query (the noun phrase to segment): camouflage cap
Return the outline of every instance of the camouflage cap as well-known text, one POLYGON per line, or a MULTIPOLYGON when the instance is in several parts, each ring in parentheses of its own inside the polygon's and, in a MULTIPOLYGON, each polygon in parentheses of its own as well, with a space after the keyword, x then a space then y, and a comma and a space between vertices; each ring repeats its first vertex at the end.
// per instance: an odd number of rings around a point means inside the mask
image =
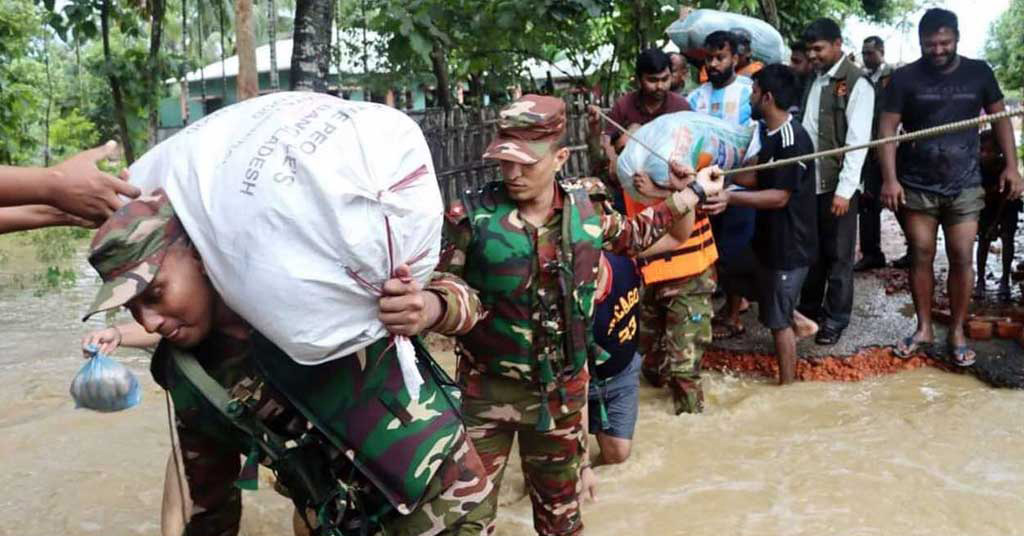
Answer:
POLYGON ((488 147, 482 157, 486 158, 504 160, 525 164, 535 164, 552 151, 555 143, 564 134, 566 126, 565 104, 562 99, 537 95, 525 95, 501 110, 499 115, 497 136, 488 147))
POLYGON ((151 195, 139 198, 127 204, 113 214, 98 230, 90 246, 89 262, 99 274, 103 282, 92 305, 82 321, 86 320, 93 314, 121 306, 142 293, 156 275, 163 261, 168 246, 186 235, 164 191, 158 190, 151 195))

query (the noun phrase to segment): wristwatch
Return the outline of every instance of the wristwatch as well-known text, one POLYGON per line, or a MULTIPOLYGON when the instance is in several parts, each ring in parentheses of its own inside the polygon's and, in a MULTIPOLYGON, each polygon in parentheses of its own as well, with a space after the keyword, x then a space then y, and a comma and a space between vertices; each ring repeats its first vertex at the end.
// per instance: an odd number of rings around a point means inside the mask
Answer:
POLYGON ((687 187, 694 192, 698 199, 698 204, 703 204, 706 202, 707 196, 705 191, 698 181, 694 180, 687 187))

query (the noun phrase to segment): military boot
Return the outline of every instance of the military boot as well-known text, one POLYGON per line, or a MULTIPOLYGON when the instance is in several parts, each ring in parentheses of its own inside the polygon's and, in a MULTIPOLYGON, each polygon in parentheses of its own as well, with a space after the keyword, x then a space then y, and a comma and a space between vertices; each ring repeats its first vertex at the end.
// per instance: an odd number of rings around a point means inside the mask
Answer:
POLYGON ((690 380, 679 378, 671 378, 668 383, 673 397, 675 415, 679 415, 683 413, 697 414, 703 412, 704 400, 703 391, 699 381, 690 380))

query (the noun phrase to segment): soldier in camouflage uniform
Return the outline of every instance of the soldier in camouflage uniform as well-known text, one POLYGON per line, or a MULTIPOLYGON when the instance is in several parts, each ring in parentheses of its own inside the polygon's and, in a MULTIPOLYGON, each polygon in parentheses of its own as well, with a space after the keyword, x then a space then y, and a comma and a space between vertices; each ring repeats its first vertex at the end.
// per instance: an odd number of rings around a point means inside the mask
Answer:
MULTIPOLYGON (((425 381, 418 400, 412 400, 405 388, 393 346, 383 339, 351 356, 314 366, 298 365, 227 307, 204 274, 202 263, 164 194, 160 192, 127 204, 102 226, 93 240, 89 261, 105 281, 89 314, 125 305, 146 330, 164 337, 151 364, 155 380, 170 391, 177 411, 177 426, 188 489, 194 506, 185 531, 190 535, 238 535, 241 508, 241 488, 254 489, 258 462, 270 466, 283 490, 305 515, 312 534, 338 535, 383 532, 390 535, 480 534, 484 528, 482 503, 493 488, 457 414, 457 393, 422 348, 417 346, 418 365, 425 381)), ((474 307, 474 296, 463 294, 450 298, 474 307)), ((447 291, 443 285, 434 291, 443 297, 447 291)))
MULTIPOLYGON (((482 309, 475 310, 449 292, 436 325, 457 334, 458 383, 463 392, 462 411, 469 433, 494 486, 486 502, 493 523, 501 480, 514 438, 518 435, 521 458, 534 514, 534 528, 541 535, 581 534, 580 498, 584 479, 592 479, 586 460, 588 360, 594 347, 591 327, 600 249, 635 256, 672 227, 673 232, 688 233, 698 194, 690 190, 679 192, 630 220, 608 207, 600 182, 595 179, 555 181, 555 176, 570 154, 565 145, 565 105, 561 99, 528 94, 500 112, 498 135, 483 157, 500 161, 503 180, 467 195, 450 207, 445 226, 446 244, 434 286, 463 279, 478 295, 482 309)), ((720 190, 707 173, 700 181, 708 192, 720 190)))

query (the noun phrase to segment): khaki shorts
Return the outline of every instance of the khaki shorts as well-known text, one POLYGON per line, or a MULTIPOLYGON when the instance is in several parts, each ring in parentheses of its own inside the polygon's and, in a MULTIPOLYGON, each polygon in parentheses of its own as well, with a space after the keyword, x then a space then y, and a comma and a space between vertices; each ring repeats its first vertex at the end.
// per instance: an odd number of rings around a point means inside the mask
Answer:
POLYGON ((958 196, 944 196, 937 194, 908 188, 904 188, 906 202, 903 208, 909 211, 926 214, 938 220, 943 226, 952 225, 968 221, 977 221, 980 213, 985 205, 985 192, 981 185, 963 190, 958 196))

